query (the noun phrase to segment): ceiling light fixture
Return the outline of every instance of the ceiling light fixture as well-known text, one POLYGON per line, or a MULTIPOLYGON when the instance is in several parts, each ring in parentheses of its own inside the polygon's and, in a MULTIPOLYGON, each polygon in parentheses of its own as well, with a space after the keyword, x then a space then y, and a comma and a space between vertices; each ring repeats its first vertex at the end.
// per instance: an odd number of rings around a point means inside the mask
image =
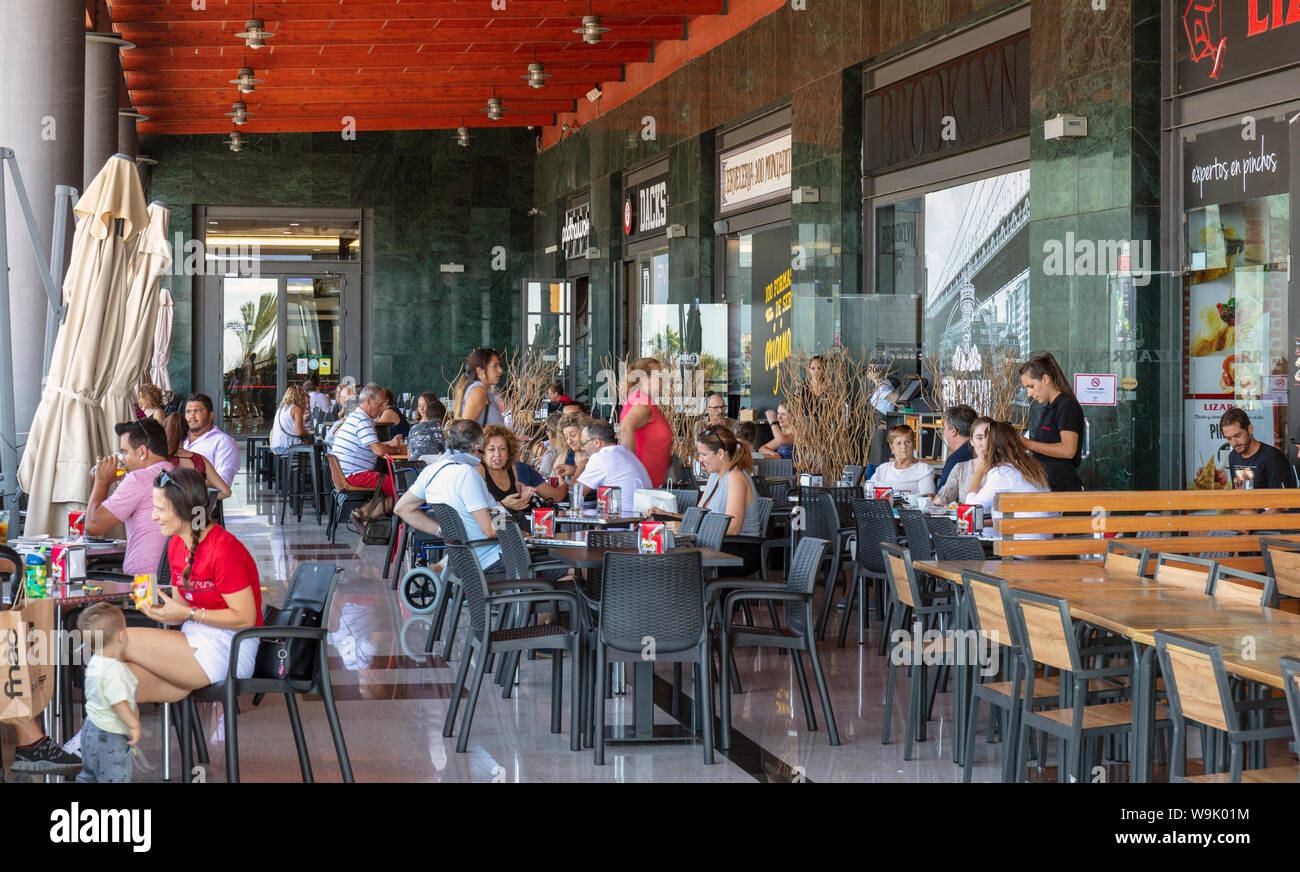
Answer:
POLYGON ((608 32, 610 28, 601 27, 601 21, 599 17, 590 13, 591 5, 589 1, 589 14, 582 18, 582 27, 571 32, 582 35, 584 42, 588 44, 598 44, 601 40, 601 36, 604 32, 608 32))
POLYGON ((237 101, 232 104, 232 111, 224 114, 231 117, 234 123, 238 125, 245 124, 251 116, 247 111, 247 105, 242 101, 237 101))
POLYGON ((501 98, 495 97, 495 87, 493 87, 492 96, 489 98, 487 107, 479 111, 486 112, 489 118, 494 121, 501 120, 506 110, 503 105, 501 98))
POLYGON ((540 88, 545 85, 545 79, 552 76, 544 72, 544 66, 540 63, 535 61, 528 66, 528 74, 520 77, 527 79, 529 87, 540 88))
POLYGON ((464 123, 464 119, 462 116, 462 123, 457 132, 457 144, 461 147, 468 148, 470 144, 470 139, 469 128, 464 123))
POLYGON ((237 72, 237 78, 234 80, 230 80, 230 84, 236 84, 240 93, 251 93, 255 91, 255 85, 264 81, 254 77, 254 70, 249 67, 241 67, 237 72))
MULTIPOLYGON (((225 141, 232 152, 240 152, 245 144, 243 136, 238 130, 234 130, 229 133, 229 138, 225 141)), ((208 223, 214 225, 218 222, 212 221, 208 223)))
POLYGON ((266 31, 264 21, 257 19, 251 19, 246 22, 245 31, 238 34, 239 37, 245 39, 247 48, 257 49, 265 45, 265 39, 276 36, 276 33, 266 31))

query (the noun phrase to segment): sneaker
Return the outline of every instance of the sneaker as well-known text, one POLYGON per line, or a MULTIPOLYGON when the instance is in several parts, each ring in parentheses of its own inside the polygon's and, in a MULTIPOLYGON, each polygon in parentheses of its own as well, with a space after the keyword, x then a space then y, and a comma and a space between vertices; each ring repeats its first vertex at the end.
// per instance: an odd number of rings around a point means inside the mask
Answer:
POLYGON ((73 774, 81 768, 82 762, 79 756, 67 753, 47 736, 33 746, 15 748, 14 759, 10 770, 16 773, 49 774, 73 774))
POLYGON ((63 751, 69 755, 79 756, 81 745, 82 734, 80 731, 63 745, 63 751))

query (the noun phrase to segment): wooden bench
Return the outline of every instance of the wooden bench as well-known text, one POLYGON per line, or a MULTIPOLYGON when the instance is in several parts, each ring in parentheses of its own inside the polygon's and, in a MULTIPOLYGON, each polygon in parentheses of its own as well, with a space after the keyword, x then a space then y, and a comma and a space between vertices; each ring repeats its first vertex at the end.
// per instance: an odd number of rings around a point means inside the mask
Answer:
POLYGON ((994 554, 1003 557, 1087 556, 1104 554, 1112 538, 1152 551, 1182 554, 1229 553, 1219 563, 1259 574, 1265 570, 1259 541, 1261 534, 1300 539, 1300 510, 1300 489, 1269 489, 1265 490, 1176 491, 1110 491, 1030 493, 1004 493, 996 495, 993 507, 1004 515, 994 522, 994 533, 1003 537, 994 541, 994 554), (1235 514, 1233 510, 1267 508, 1294 511, 1266 514, 1235 514), (1012 539, 1017 534, 1052 534, 1052 539, 1012 539), (1022 517, 1028 512, 1052 512, 1056 516, 1043 518, 1022 517))

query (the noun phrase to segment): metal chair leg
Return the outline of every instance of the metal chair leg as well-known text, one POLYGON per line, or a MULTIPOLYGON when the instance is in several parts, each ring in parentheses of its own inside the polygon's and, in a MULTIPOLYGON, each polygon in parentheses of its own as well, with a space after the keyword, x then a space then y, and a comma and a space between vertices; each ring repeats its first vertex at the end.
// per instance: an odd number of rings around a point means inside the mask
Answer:
POLYGON ((309 753, 307 748, 298 707, 294 694, 287 692, 284 696, 299 759, 300 769, 303 779, 303 783, 314 783, 309 753))

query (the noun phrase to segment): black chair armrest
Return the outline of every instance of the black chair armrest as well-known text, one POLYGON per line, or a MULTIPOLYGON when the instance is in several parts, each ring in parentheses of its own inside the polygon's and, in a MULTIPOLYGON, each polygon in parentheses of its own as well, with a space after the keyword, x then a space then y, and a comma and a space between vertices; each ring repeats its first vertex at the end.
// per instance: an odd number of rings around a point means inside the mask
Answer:
POLYGON ((781 591, 789 590, 785 582, 767 581, 750 578, 721 578, 706 582, 705 595, 706 602, 712 602, 719 592, 727 590, 746 589, 781 591))
POLYGON ((316 640, 324 643, 328 635, 328 627, 286 626, 263 625, 242 629, 236 632, 232 640, 227 680, 236 681, 239 651, 241 643, 250 638, 256 638, 260 640, 271 638, 296 638, 316 640))
POLYGON ((729 593, 724 601, 724 614, 730 615, 736 603, 747 601, 774 600, 796 602, 810 602, 813 596, 811 592, 805 593, 786 590, 782 591, 771 591, 751 589, 743 589, 729 593))
POLYGON ((559 601, 564 601, 570 604, 571 608, 577 609, 579 603, 576 595, 568 591, 559 591, 550 590, 493 596, 488 598, 489 604, 540 603, 559 601))

